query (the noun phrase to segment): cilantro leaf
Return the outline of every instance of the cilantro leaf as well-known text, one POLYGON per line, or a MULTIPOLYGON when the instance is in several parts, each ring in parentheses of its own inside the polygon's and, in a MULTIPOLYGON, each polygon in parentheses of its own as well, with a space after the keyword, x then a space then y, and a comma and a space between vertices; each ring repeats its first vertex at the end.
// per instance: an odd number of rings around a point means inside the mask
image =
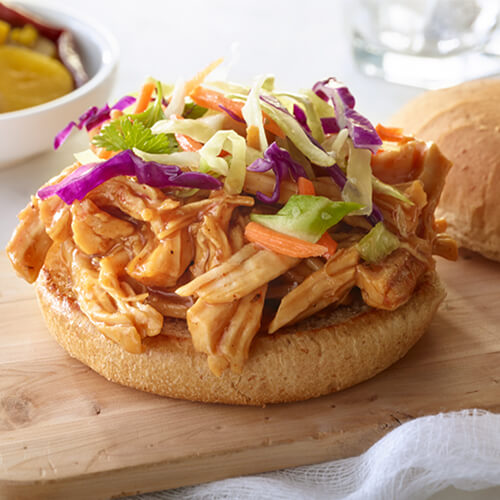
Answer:
POLYGON ((160 134, 154 135, 149 128, 144 125, 141 121, 131 121, 128 116, 124 116, 119 119, 111 122, 101 129, 100 133, 94 137, 92 143, 96 146, 111 151, 118 151, 136 148, 148 153, 157 154, 171 153, 178 150, 178 144, 173 135, 174 134, 160 134))
POLYGON ((199 118, 205 114, 208 111, 207 108, 200 106, 193 102, 189 102, 185 104, 184 109, 182 115, 184 118, 195 119, 199 118))

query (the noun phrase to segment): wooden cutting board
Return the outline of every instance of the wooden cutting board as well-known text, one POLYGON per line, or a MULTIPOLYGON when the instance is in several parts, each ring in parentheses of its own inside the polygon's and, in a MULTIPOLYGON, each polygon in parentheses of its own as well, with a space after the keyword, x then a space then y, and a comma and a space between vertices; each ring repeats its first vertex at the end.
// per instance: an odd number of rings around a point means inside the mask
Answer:
POLYGON ((447 286, 448 296, 427 333, 403 360, 373 379, 343 392, 302 403, 253 408, 200 404, 161 398, 110 383, 65 353, 48 334, 39 313, 32 288, 13 275, 5 255, 0 254, 0 275, 0 496, 19 499, 46 498, 102 498, 163 489, 234 476, 352 456, 361 453, 394 427, 418 416, 475 407, 500 412, 500 265, 475 255, 462 255, 457 263, 439 261, 438 268, 447 286))

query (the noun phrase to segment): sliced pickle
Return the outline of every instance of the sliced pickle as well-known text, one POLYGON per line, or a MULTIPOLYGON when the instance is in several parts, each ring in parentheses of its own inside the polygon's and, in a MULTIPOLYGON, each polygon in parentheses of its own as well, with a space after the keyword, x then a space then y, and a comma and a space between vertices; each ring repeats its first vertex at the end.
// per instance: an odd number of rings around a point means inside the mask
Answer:
POLYGON ((71 75, 61 62, 26 48, 13 46, 0 46, 0 112, 6 112, 18 110, 38 105, 60 97, 72 91, 74 87, 71 75))

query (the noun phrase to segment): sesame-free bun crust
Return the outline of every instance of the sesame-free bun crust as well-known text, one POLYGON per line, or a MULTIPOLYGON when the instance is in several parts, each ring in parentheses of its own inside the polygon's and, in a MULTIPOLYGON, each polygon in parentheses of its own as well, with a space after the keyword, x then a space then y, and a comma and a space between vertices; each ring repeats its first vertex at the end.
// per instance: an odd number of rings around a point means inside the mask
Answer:
MULTIPOLYGON (((260 405, 309 399, 344 389, 372 377, 404 356, 425 331, 445 294, 436 274, 428 272, 408 303, 393 312, 375 310, 365 306, 354 309, 340 308, 333 314, 315 316, 272 335, 258 336, 253 342, 249 357, 241 376, 226 370, 220 378, 210 372, 205 355, 194 350, 190 338, 161 335, 143 340, 144 352, 140 354, 129 353, 97 331, 80 309, 65 275, 48 267, 46 262, 36 283, 37 296, 48 328, 57 341, 68 353, 111 381, 160 395, 196 401, 249 405, 260 405)), ((187 333, 186 322, 166 320, 166 328, 178 335, 187 333)))
POLYGON ((404 132, 413 134, 421 139, 435 141, 443 153, 453 164, 446 181, 436 213, 436 217, 445 217, 448 223, 448 232, 461 246, 480 253, 488 258, 500 261, 500 78, 471 81, 454 87, 424 93, 408 103, 390 119, 392 125, 403 128, 404 132))

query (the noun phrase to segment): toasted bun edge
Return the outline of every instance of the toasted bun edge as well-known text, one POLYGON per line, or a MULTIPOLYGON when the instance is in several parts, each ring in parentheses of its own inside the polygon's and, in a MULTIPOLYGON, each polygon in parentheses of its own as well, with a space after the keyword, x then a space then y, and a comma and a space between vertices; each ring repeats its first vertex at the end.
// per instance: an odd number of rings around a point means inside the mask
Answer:
POLYGON ((127 386, 164 396, 195 401, 248 405, 261 405, 297 401, 317 397, 347 388, 372 377, 402 358, 424 333, 445 295, 444 289, 434 271, 426 274, 409 301, 394 312, 365 308, 308 319, 288 329, 288 333, 279 333, 254 339, 248 360, 241 375, 226 371, 219 378, 212 374, 208 368, 205 355, 194 350, 190 338, 179 338, 163 335, 143 340, 144 352, 140 354, 129 353, 99 332, 81 311, 75 299, 62 292, 64 286, 57 282, 59 277, 44 266, 36 283, 37 296, 47 327, 56 340, 69 354, 109 380, 127 386))

